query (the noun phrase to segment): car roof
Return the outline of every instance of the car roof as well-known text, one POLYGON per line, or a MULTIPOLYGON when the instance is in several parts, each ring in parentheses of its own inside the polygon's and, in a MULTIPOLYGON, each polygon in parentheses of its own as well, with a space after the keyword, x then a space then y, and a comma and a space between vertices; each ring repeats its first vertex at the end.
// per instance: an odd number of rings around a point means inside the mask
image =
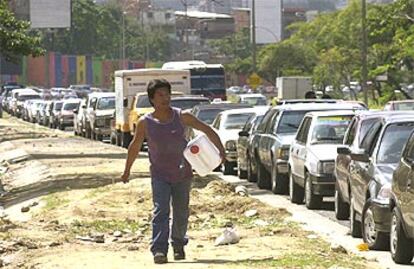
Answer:
POLYGON ((172 95, 171 100, 205 100, 209 101, 209 98, 208 97, 200 96, 182 95, 184 96, 173 96, 172 95))
POLYGON ((238 94, 238 96, 243 97, 266 97, 262 94, 258 93, 247 93, 245 94, 238 94))
POLYGON ((64 105, 65 104, 70 103, 80 103, 81 101, 81 99, 67 99, 63 100, 64 105))
POLYGON ((292 104, 309 103, 336 103, 341 101, 342 100, 334 99, 282 99, 277 102, 278 105, 288 104, 292 104))
POLYGON ((316 111, 308 112, 307 115, 318 117, 329 116, 340 116, 355 115, 355 112, 351 110, 331 110, 327 111, 316 111))
POLYGON ((211 104, 201 104, 194 107, 200 110, 214 109, 221 108, 227 109, 228 107, 229 109, 236 108, 251 108, 252 106, 247 104, 233 103, 215 103, 211 104))
POLYGON ((414 101, 414 100, 393 100, 395 101, 391 101, 387 102, 387 104, 396 103, 413 103, 414 101))
POLYGON ((296 111, 309 110, 350 110, 354 109, 357 110, 361 110, 361 106, 345 103, 297 103, 295 104, 289 104, 279 105, 272 108, 272 109, 283 110, 292 110, 296 111))
POLYGON ((242 108, 226 110, 219 113, 221 114, 224 115, 236 114, 251 113, 265 113, 271 107, 267 106, 257 106, 256 107, 246 108, 242 108))

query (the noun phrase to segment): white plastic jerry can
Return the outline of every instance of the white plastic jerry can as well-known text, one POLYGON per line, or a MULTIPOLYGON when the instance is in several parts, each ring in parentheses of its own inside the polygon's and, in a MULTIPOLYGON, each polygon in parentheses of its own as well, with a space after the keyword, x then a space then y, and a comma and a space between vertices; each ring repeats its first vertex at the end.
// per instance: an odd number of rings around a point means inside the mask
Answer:
POLYGON ((204 134, 196 137, 188 143, 184 151, 184 156, 189 163, 190 163, 192 167, 200 176, 204 176, 212 172, 216 168, 220 165, 221 159, 219 151, 211 141, 204 134))

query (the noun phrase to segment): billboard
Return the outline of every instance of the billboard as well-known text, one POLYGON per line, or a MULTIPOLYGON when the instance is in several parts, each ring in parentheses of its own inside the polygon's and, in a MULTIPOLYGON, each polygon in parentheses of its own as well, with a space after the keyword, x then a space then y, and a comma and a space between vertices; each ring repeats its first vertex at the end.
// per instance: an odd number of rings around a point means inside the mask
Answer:
POLYGON ((71 0, 30 0, 30 14, 31 28, 69 28, 71 24, 71 0))
MULTIPOLYGON (((256 27, 256 44, 262 44, 275 43, 282 40, 282 0, 261 0, 259 1, 255 1, 256 27)), ((251 8, 251 1, 249 5, 251 8)))

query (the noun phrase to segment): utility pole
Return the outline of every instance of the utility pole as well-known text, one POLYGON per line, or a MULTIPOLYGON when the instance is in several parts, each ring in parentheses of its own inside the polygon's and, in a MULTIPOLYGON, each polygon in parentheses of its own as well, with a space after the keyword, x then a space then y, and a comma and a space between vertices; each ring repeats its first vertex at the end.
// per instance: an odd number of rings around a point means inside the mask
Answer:
POLYGON ((124 10, 122 13, 122 57, 123 69, 126 69, 125 60, 125 16, 126 12, 124 10))
POLYGON ((256 68, 257 61, 256 56, 256 25, 255 16, 255 0, 252 0, 252 4, 251 13, 252 11, 251 18, 251 25, 252 51, 253 68, 253 72, 256 73, 257 69, 256 68))
POLYGON ((367 58, 367 39, 366 18, 366 0, 361 0, 361 11, 362 21, 361 19, 362 35, 361 53, 362 71, 361 73, 362 77, 362 88, 364 96, 364 101, 367 106, 368 104, 368 92, 367 81, 368 77, 367 58))

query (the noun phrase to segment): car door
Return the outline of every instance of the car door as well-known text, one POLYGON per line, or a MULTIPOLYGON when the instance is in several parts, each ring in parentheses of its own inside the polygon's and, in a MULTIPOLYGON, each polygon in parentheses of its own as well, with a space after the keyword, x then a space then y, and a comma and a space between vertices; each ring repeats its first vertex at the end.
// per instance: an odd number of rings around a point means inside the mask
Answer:
POLYGON ((246 123, 243 128, 241 132, 244 132, 248 134, 248 136, 239 136, 237 146, 237 155, 239 160, 239 164, 240 163, 246 164, 246 156, 248 144, 252 131, 253 124, 256 117, 257 116, 252 116, 246 123))
MULTIPOLYGON (((352 196, 355 202, 354 206, 356 211, 361 214, 363 207, 365 203, 365 196, 369 181, 372 179, 369 173, 369 167, 372 165, 370 161, 368 162, 363 162, 352 160, 350 166, 350 180, 352 196)), ((376 122, 368 132, 361 144, 361 148, 371 157, 374 149, 376 147, 377 141, 380 141, 379 137, 381 132, 383 128, 383 122, 376 122)))
POLYGON ((293 157, 292 159, 293 161, 293 167, 295 175, 301 179, 304 179, 304 166, 306 158, 306 146, 308 139, 309 132, 311 125, 312 121, 312 117, 310 116, 306 116, 303 120, 301 126, 300 132, 298 132, 297 138, 291 147, 291 153, 293 157))
MULTIPOLYGON (((341 194, 341 195, 344 200, 349 202, 349 194, 348 179, 349 173, 348 169, 351 161, 350 154, 338 154, 336 159, 335 168, 335 173, 337 185, 341 194)), ((355 140, 356 140, 357 127, 358 127, 360 121, 359 117, 354 117, 344 137, 343 146, 351 150, 355 140)))
POLYGON ((268 160, 269 156, 268 151, 270 151, 269 144, 269 138, 271 134, 270 133, 273 128, 272 129, 272 124, 274 124, 274 119, 278 113, 278 110, 270 110, 264 117, 259 127, 261 133, 259 138, 258 145, 258 154, 259 159, 258 161, 263 165, 268 166, 269 161, 268 160))
POLYGON ((264 139, 265 139, 264 145, 265 145, 263 149, 264 163, 267 168, 268 171, 270 172, 272 168, 273 163, 272 156, 276 152, 272 152, 272 148, 273 146, 276 142, 276 136, 277 124, 279 117, 277 111, 272 117, 271 121, 270 122, 266 127, 264 139))
MULTIPOLYGON (((402 160, 400 165, 405 167, 402 168, 407 171, 407 175, 399 175, 397 183, 399 192, 400 206, 400 210, 404 220, 406 224, 407 231, 412 239, 414 236, 414 135, 411 135, 411 137, 408 141, 407 145, 407 149, 404 151, 402 160)), ((399 170, 401 171, 401 167, 399 170)))

